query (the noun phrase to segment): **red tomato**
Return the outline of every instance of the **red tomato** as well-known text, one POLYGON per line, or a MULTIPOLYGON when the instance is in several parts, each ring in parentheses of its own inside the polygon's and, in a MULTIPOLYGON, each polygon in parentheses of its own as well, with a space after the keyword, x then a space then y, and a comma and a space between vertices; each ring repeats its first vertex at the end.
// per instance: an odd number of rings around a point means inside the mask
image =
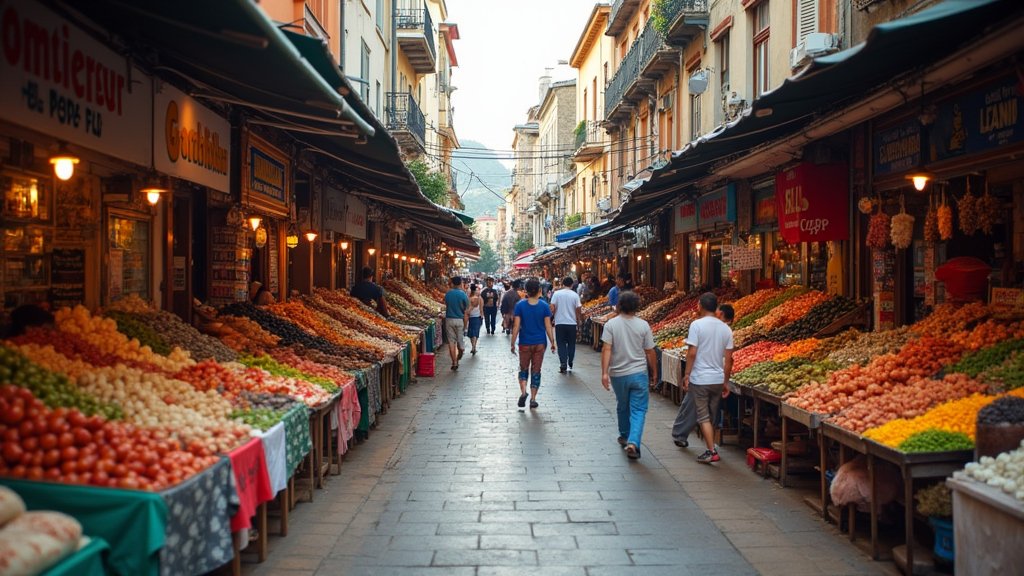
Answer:
POLYGON ((55 448, 47 450, 44 454, 42 461, 42 465, 47 468, 55 467, 60 462, 61 458, 61 454, 59 449, 55 448))
POLYGON ((3 458, 6 463, 12 466, 19 464, 25 453, 23 449, 19 443, 9 442, 5 442, 2 451, 3 458))
POLYGON ((11 468, 10 473, 11 476, 17 478, 24 478, 27 472, 27 468, 24 464, 20 464, 11 468))
POLYGON ((70 432, 64 432, 59 435, 58 440, 58 446, 62 448, 74 446, 75 442, 75 436, 70 432))
POLYGON ((21 442, 22 447, 27 451, 31 452, 37 450, 40 445, 40 440, 36 437, 31 437, 27 438, 24 438, 21 442))
POLYGON ((18 428, 19 433, 21 437, 27 437, 35 435, 37 431, 34 420, 25 418, 20 424, 18 428))
POLYGON ((41 466, 32 466, 27 469, 25 477, 30 480, 42 480, 44 472, 41 466))
POLYGON ((53 433, 45 433, 40 439, 40 447, 46 450, 52 449, 57 447, 59 439, 57 435, 53 433))
POLYGON ((60 449, 61 453, 61 461, 73 461, 77 460, 79 456, 79 451, 77 447, 71 446, 66 446, 60 449))
POLYGON ((6 407, 2 412, 2 418, 3 422, 9 425, 17 425, 25 418, 24 404, 21 402, 17 402, 6 407))
POLYGON ((94 438, 87 428, 77 427, 72 430, 75 445, 79 447, 83 447, 91 443, 94 438))

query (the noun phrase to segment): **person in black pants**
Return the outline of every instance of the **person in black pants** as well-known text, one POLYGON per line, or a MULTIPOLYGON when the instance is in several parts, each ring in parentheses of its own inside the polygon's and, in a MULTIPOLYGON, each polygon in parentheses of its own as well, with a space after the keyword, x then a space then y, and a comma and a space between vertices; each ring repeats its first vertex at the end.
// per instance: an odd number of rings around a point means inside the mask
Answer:
POLYGON ((560 373, 565 373, 572 368, 574 359, 577 331, 578 326, 582 323, 580 298, 572 288, 574 282, 572 278, 567 276, 562 280, 563 287, 555 291, 551 297, 551 305, 555 327, 555 336, 560 363, 560 373))
POLYGON ((480 295, 483 301, 483 309, 485 328, 487 334, 495 334, 496 326, 496 318, 498 311, 498 293, 494 286, 494 279, 491 277, 486 277, 486 288, 482 291, 480 295))

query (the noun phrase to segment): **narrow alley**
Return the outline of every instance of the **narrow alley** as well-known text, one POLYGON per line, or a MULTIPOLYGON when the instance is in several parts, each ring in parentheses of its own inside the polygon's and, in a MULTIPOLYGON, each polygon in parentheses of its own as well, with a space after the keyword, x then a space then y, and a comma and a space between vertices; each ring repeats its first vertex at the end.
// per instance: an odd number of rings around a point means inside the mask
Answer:
POLYGON ((668 399, 653 395, 651 401, 640 461, 629 461, 616 442, 614 395, 600 387, 599 354, 580 346, 573 373, 558 375, 557 358, 547 355, 538 409, 518 409, 512 357, 504 335, 483 335, 477 356, 466 355, 455 374, 439 354, 436 378, 421 378, 391 408, 363 444, 348 454, 341 470, 316 497, 328 501, 296 508, 289 538, 271 540, 271 554, 265 564, 245 564, 247 575, 484 575, 510 574, 579 575, 831 575, 894 574, 892 564, 874 562, 832 527, 813 515, 799 491, 782 489, 748 470, 740 450, 725 446, 722 462, 709 466, 696 463, 696 449, 679 449, 668 434, 676 408, 668 399))

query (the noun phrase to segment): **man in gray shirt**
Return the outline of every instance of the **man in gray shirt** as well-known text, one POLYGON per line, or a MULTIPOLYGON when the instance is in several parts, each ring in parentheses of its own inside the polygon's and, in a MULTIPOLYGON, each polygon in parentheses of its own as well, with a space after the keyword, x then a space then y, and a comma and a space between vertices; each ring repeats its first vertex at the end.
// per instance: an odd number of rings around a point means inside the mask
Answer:
POLYGON ((625 291, 620 295, 617 309, 618 315, 608 321, 601 337, 604 346, 602 352, 602 384, 607 391, 613 387, 616 395, 619 432, 618 443, 623 446, 628 457, 632 459, 640 458, 641 439, 649 401, 649 386, 653 386, 657 377, 657 361, 652 330, 646 321, 635 316, 640 307, 640 298, 635 292, 625 291))

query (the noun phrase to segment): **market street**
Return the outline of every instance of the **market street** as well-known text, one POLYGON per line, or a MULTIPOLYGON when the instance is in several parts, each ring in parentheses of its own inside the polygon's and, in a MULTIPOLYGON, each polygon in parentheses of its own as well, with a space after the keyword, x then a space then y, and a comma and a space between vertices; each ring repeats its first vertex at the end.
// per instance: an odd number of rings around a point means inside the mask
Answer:
POLYGON ((611 575, 702 575, 783 574, 792 575, 896 574, 893 564, 873 562, 835 529, 814 515, 797 490, 785 490, 747 469, 742 451, 725 446, 722 461, 710 466, 695 463, 696 448, 676 448, 668 433, 677 408, 666 398, 652 396, 640 461, 629 461, 616 442, 614 395, 600 387, 599 356, 586 346, 579 346, 573 374, 559 375, 557 357, 547 354, 538 410, 516 409, 518 394, 506 335, 482 336, 477 357, 467 353, 458 372, 451 373, 447 359, 438 354, 436 378, 422 378, 390 407, 368 439, 347 455, 340 474, 332 478, 313 504, 300 504, 294 511, 288 538, 271 538, 271 552, 265 564, 243 563, 246 575, 524 574, 611 575))

